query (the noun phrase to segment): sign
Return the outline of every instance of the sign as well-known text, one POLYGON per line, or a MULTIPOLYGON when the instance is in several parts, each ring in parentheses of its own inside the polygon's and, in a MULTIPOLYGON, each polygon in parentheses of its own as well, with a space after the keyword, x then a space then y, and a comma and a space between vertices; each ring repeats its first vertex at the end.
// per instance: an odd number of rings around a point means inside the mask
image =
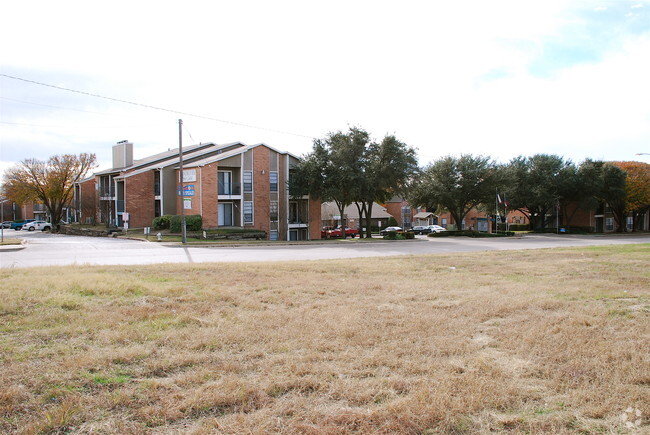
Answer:
POLYGON ((128 222, 129 220, 129 214, 130 213, 126 212, 122 214, 122 217, 123 221, 128 222))
MULTIPOLYGON (((191 185, 187 185, 183 187, 182 197, 183 196, 194 196, 194 186, 193 184, 191 185)), ((181 196, 181 191, 179 187, 178 192, 178 196, 181 196)))
POLYGON ((192 199, 185 199, 184 197, 184 209, 192 209, 192 199))
POLYGON ((183 182, 196 182, 196 170, 194 169, 183 170, 183 182))

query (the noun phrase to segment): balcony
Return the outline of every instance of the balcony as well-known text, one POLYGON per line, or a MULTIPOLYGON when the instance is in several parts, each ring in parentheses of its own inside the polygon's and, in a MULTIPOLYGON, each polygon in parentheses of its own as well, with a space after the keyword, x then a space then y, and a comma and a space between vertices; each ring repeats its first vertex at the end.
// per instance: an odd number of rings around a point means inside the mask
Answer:
POLYGON ((237 195, 241 195, 241 183, 237 182, 225 183, 218 183, 218 195, 224 195, 228 196, 237 195))
POLYGON ((115 195, 115 189, 113 188, 109 188, 103 187, 105 188, 100 188, 99 193, 100 191, 99 196, 102 198, 113 198, 115 195))

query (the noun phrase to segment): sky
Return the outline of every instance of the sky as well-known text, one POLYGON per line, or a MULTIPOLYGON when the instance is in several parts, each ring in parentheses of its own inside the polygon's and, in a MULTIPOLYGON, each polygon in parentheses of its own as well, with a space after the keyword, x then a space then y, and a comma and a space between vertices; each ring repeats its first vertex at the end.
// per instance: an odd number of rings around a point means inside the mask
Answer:
POLYGON ((33 0, 28 2, 0 2, 0 173, 27 157, 43 160, 56 154, 95 152, 101 169, 111 167, 111 147, 121 139, 133 142, 135 159, 179 147, 179 118, 183 120, 182 144, 243 142, 247 144, 261 143, 300 156, 311 152, 313 139, 353 126, 364 128, 378 141, 389 133, 416 149, 421 166, 447 155, 482 154, 504 163, 519 155, 556 154, 577 163, 586 159, 650 161, 650 146, 650 0, 573 1, 469 0, 461 2, 421 1, 183 1, 118 1, 106 2, 33 0))

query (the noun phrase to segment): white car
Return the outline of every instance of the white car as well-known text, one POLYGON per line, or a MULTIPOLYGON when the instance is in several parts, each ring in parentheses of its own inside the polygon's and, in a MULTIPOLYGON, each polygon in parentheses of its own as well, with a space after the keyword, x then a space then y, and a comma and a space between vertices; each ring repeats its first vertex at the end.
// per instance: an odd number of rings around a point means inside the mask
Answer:
POLYGON ((438 233, 441 232, 446 231, 446 229, 438 225, 429 225, 428 227, 431 233, 432 232, 438 233))
POLYGON ((38 221, 33 221, 23 225, 22 230, 32 231, 39 230, 44 231, 48 231, 52 229, 52 225, 48 222, 40 220, 36 220, 38 221))

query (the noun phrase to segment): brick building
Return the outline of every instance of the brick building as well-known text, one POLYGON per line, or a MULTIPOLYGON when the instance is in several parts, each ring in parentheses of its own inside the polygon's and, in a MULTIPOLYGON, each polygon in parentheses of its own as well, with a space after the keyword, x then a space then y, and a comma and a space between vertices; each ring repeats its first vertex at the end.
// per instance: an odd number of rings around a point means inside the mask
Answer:
POLYGON ((264 144, 249 146, 238 142, 222 145, 211 143, 195 145, 183 149, 183 175, 181 183, 179 150, 172 150, 135 161, 133 159, 133 144, 123 141, 113 147, 113 168, 96 173, 92 178, 81 181, 75 187, 76 221, 84 223, 106 223, 120 227, 140 228, 151 226, 154 217, 180 214, 181 206, 186 215, 197 214, 202 216, 204 229, 231 227, 264 230, 270 240, 304 240, 320 238, 320 202, 309 197, 291 198, 288 193, 288 182, 292 167, 298 162, 298 158, 288 153, 278 151, 264 144))

